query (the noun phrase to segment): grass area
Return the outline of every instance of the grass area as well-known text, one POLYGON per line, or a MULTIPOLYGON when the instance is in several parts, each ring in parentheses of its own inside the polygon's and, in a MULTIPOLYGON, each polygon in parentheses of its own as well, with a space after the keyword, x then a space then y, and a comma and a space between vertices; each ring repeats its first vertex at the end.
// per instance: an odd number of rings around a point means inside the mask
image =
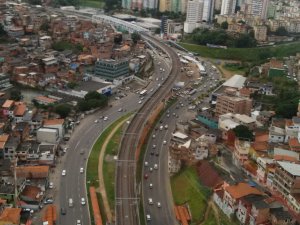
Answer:
POLYGON ((218 222, 216 218, 215 214, 211 208, 208 215, 208 216, 206 220, 202 225, 218 225, 218 222))
POLYGON ((106 158, 108 157, 112 160, 113 156, 117 155, 120 142, 121 142, 122 134, 122 129, 123 127, 121 126, 112 137, 107 146, 105 153, 103 165, 103 171, 105 171, 103 174, 105 188, 108 200, 111 210, 115 211, 114 210, 115 198, 115 169, 116 169, 115 165, 115 161, 107 161, 106 158))
POLYGON ((230 60, 228 59, 238 60, 242 61, 255 62, 266 59, 272 57, 279 57, 279 58, 287 56, 294 55, 299 52, 300 46, 300 42, 296 42, 292 43, 279 45, 273 47, 251 48, 237 48, 219 49, 209 48, 206 46, 184 43, 178 43, 183 47, 192 52, 199 53, 199 55, 203 57, 221 59, 225 59, 230 60))
POLYGON ((207 202, 210 195, 210 190, 202 186, 199 181, 195 167, 187 167, 183 169, 177 174, 171 178, 171 184, 174 202, 179 205, 187 203, 189 205, 193 220, 193 224, 197 224, 203 220, 207 205, 207 202))
POLYGON ((84 7, 99 8, 103 8, 105 4, 103 1, 87 0, 81 0, 79 4, 79 5, 84 7))
POLYGON ((247 70, 248 70, 248 68, 241 66, 243 65, 237 64, 227 64, 229 63, 225 64, 222 67, 226 70, 231 71, 229 72, 234 72, 235 74, 239 74, 244 75, 247 70))
MULTIPOLYGON (((86 174, 86 181, 88 196, 88 198, 90 198, 89 193, 89 187, 94 185, 96 189, 99 188, 99 181, 98 170, 99 156, 101 148, 104 142, 116 125, 130 115, 125 115, 117 120, 106 129, 100 136, 95 143, 90 154, 87 165, 86 174)), ((103 203, 102 199, 99 193, 97 193, 99 203, 101 212, 104 212, 103 203)), ((91 201, 89 201, 89 203, 91 218, 92 224, 94 224, 93 217, 93 211, 91 205, 91 201)), ((102 213, 101 215, 103 223, 105 224, 106 219, 104 214, 102 213)))

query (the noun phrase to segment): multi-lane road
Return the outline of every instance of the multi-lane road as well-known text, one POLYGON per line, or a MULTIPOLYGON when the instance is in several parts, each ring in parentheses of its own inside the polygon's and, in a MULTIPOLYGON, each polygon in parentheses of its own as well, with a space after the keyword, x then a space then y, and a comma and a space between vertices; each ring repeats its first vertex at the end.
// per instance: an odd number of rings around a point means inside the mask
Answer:
POLYGON ((117 167, 116 188, 116 225, 135 225, 139 224, 139 218, 138 207, 139 201, 137 198, 136 169, 136 160, 135 155, 139 137, 147 118, 155 108, 167 95, 170 91, 173 84, 180 72, 180 62, 176 52, 159 41, 147 35, 143 35, 143 38, 151 42, 152 44, 166 52, 170 57, 172 65, 168 78, 164 80, 162 87, 157 90, 145 103, 133 118, 126 131, 126 133, 123 137, 118 158, 119 162, 117 167))

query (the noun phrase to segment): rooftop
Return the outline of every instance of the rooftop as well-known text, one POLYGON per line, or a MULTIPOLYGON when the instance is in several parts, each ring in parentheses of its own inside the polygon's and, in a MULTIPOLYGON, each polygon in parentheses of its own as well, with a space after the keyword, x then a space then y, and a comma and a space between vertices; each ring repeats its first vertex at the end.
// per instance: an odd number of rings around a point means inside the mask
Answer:
POLYGON ((289 173, 293 175, 294 176, 300 176, 300 164, 297 164, 288 162, 278 161, 277 163, 285 170, 289 173))
POLYGON ((18 224, 20 223, 21 209, 22 208, 5 208, 0 217, 0 222, 6 222, 14 224, 18 224))
POLYGON ((64 123, 64 119, 47 119, 49 120, 44 120, 44 126, 51 125, 62 125, 64 123))
POLYGON ((13 106, 14 102, 13 100, 6 100, 2 106, 4 108, 9 108, 13 106))
POLYGON ((225 187, 225 191, 227 191, 233 198, 238 199, 240 198, 251 194, 256 195, 262 195, 263 193, 259 191, 259 190, 255 188, 250 186, 249 184, 245 183, 238 183, 237 185, 233 185, 231 186, 225 187))
POLYGON ((16 169, 17 175, 18 177, 31 178, 47 178, 49 173, 49 166, 18 166, 16 169))
POLYGON ((235 75, 233 76, 221 85, 224 86, 236 88, 241 88, 243 87, 246 80, 246 77, 244 77, 240 75, 235 75))

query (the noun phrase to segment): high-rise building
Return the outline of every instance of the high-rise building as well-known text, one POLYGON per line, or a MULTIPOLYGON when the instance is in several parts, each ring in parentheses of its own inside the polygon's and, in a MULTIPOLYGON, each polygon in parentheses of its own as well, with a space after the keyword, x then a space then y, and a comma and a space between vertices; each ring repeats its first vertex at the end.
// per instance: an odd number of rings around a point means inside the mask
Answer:
POLYGON ((122 0, 122 7, 127 9, 131 9, 131 0, 122 0))
POLYGON ((222 2, 221 11, 221 15, 231 15, 235 13, 235 11, 237 0, 223 0, 222 2))
POLYGON ((157 9, 158 7, 158 0, 143 0, 143 8, 146 9, 157 9))
POLYGON ((143 0, 131 0, 131 9, 136 9, 141 10, 143 7, 143 0))
POLYGON ((180 11, 181 11, 181 5, 182 1, 180 0, 171 0, 171 10, 172 12, 176 12, 176 13, 180 11))
POLYGON ((269 0, 249 0, 249 4, 251 5, 251 10, 250 12, 252 16, 260 16, 261 19, 266 19, 267 17, 267 12, 268 8, 269 0))
POLYGON ((187 4, 188 0, 181 0, 181 13, 184 14, 186 13, 187 8, 187 4))
POLYGON ((159 10, 160 12, 171 11, 171 0, 160 0, 159 3, 159 10))
POLYGON ((209 22, 212 20, 213 16, 214 4, 214 0, 189 0, 188 3, 187 8, 187 12, 186 21, 184 25, 184 32, 187 33, 191 33, 195 28, 200 27, 200 25, 204 22, 209 22))
POLYGON ((222 0, 215 0, 214 8, 217 10, 221 10, 222 0))

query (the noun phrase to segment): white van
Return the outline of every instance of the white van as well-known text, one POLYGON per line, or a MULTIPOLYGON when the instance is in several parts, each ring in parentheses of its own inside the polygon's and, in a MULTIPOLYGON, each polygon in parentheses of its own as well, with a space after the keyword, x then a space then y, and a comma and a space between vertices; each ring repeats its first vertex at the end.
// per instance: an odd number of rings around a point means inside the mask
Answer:
POLYGON ((69 207, 73 207, 73 199, 71 198, 69 198, 69 207))
POLYGON ((148 214, 146 215, 147 221, 150 221, 151 219, 150 215, 148 214))

